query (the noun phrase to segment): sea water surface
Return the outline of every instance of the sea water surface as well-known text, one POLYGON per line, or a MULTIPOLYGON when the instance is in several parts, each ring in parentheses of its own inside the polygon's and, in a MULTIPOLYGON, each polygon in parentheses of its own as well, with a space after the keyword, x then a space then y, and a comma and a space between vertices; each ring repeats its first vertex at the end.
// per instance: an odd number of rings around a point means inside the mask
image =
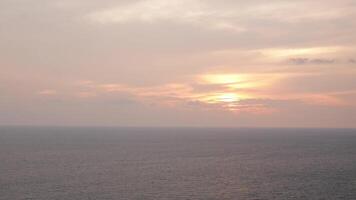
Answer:
POLYGON ((140 200, 262 200, 315 199, 319 200, 356 199, 356 130, 346 129, 246 129, 194 128, 112 128, 2 127, 0 131, 0 200, 140 200))

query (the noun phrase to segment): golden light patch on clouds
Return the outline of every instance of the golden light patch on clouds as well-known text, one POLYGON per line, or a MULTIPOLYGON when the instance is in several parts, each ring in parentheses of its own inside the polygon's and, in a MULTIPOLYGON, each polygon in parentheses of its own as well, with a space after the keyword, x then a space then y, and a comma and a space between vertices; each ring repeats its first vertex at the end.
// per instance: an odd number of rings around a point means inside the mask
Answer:
POLYGON ((312 56, 326 54, 335 53, 339 51, 341 51, 345 49, 345 47, 336 46, 333 46, 329 47, 322 47, 302 48, 276 48, 268 49, 256 50, 260 52, 261 52, 263 56, 274 58, 284 58, 302 56, 312 56))
POLYGON ((270 113, 275 111, 263 104, 249 103, 245 101, 266 98, 270 97, 264 93, 271 88, 280 80, 289 76, 291 74, 271 73, 210 73, 197 76, 197 81, 202 84, 213 85, 217 85, 221 86, 222 90, 214 93, 206 93, 198 100, 207 104, 215 104, 219 105, 222 109, 237 113, 244 112, 252 113, 257 114, 265 114, 270 113))
POLYGON ((205 74, 198 77, 198 80, 206 84, 219 84, 223 85, 227 88, 229 88, 233 90, 236 89, 252 89, 263 88, 267 87, 271 85, 276 81, 284 77, 288 76, 288 74, 268 73, 259 73, 261 74, 253 73, 245 74, 227 73, 223 73, 221 74, 205 74))

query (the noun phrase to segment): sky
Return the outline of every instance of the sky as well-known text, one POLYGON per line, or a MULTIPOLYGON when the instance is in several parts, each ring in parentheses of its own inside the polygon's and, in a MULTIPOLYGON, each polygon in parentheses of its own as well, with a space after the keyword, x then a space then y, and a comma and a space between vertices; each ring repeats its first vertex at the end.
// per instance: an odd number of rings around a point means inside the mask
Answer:
POLYGON ((356 0, 273 0, 269 1, 259 0, 74 0, 0 0, 0 125, 110 126, 145 126, 250 127, 321 127, 356 128, 356 0))

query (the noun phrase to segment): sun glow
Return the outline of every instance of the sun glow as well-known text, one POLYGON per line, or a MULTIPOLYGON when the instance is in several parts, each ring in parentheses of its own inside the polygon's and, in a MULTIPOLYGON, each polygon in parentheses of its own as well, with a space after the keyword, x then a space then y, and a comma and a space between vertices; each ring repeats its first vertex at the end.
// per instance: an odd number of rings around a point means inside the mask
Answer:
POLYGON ((220 107, 225 110, 233 112, 240 112, 244 111, 248 112, 259 113, 265 109, 264 105, 258 104, 254 104, 246 103, 246 100, 264 98, 264 94, 260 91, 264 91, 272 87, 279 80, 287 76, 286 74, 270 73, 240 73, 242 74, 234 73, 210 73, 199 75, 196 80, 199 84, 203 85, 212 86, 212 88, 218 88, 214 91, 199 94, 201 95, 195 98, 204 103, 209 104, 216 105, 220 107))
POLYGON ((246 100, 265 98, 263 91, 274 85, 273 84, 286 75, 275 73, 244 73, 240 74, 236 73, 210 73, 195 76, 190 82, 176 83, 171 83, 159 86, 145 87, 134 87, 127 85, 111 83, 107 84, 98 84, 90 83, 84 85, 96 88, 109 93, 121 93, 136 98, 136 100, 144 102, 149 101, 156 102, 160 101, 162 105, 167 105, 172 106, 177 105, 183 101, 201 103, 198 105, 204 105, 209 108, 220 109, 235 112, 240 112, 244 111, 249 112, 255 112, 264 109, 262 105, 253 103, 253 105, 246 100))
POLYGON ((241 82, 247 81, 248 79, 246 76, 238 74, 205 74, 207 75, 202 75, 200 78, 200 80, 207 83, 216 84, 229 84, 241 82))
POLYGON ((217 93, 213 93, 205 94, 203 96, 196 98, 203 102, 210 104, 230 103, 232 103, 240 101, 242 98, 242 97, 235 93, 228 93, 221 92, 217 93))
POLYGON ((224 93, 222 94, 221 94, 216 97, 218 102, 224 102, 228 103, 235 102, 239 101, 240 99, 237 94, 233 93, 224 93))
POLYGON ((281 77, 281 75, 277 74, 265 73, 267 74, 206 74, 199 77, 198 79, 201 83, 206 84, 222 85, 227 88, 232 90, 243 89, 254 89, 264 87, 268 87, 266 86, 270 85, 281 77))
POLYGON ((250 95, 245 91, 241 91, 241 89, 249 89, 259 87, 263 82, 258 79, 262 78, 258 75, 252 74, 245 74, 223 73, 219 74, 205 74, 198 77, 198 81, 202 84, 211 85, 217 85, 222 86, 220 90, 213 93, 204 94, 202 98, 199 99, 202 101, 211 104, 219 104, 228 106, 229 105, 236 105, 241 100, 248 99, 250 95))

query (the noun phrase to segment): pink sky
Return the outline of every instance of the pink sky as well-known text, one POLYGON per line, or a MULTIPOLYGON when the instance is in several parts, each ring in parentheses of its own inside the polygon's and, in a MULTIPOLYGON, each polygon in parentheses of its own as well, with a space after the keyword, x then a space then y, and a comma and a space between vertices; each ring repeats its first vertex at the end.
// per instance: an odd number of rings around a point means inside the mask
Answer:
POLYGON ((0 125, 58 125, 123 126, 221 126, 284 127, 356 127, 356 2, 352 0, 281 1, 241 0, 129 0, 116 1, 84 0, 41 0, 35 1, 13 0, 1 0, 0 8, 0 125))

